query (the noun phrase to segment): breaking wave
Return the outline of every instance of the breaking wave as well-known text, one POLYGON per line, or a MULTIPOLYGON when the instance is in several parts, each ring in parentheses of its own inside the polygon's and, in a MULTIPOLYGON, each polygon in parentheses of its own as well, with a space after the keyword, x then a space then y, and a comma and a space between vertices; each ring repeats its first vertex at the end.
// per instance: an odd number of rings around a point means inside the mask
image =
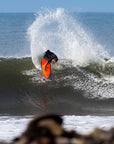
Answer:
POLYGON ((13 115, 22 114, 26 115, 32 114, 39 113, 44 111, 53 112, 64 114, 87 115, 114 115, 114 58, 109 56, 109 55, 105 50, 102 45, 99 44, 81 24, 77 19, 75 19, 69 14, 62 9, 58 9, 54 11, 52 10, 48 10, 42 11, 37 14, 35 19, 28 29, 29 38, 30 38, 31 57, 26 57, 14 58, 14 56, 6 58, 7 57, 1 57, 0 60, 0 114, 15 114, 13 115), (40 64, 42 52, 49 49, 57 54, 59 58, 58 65, 52 65, 51 81, 44 78, 40 69, 40 64))

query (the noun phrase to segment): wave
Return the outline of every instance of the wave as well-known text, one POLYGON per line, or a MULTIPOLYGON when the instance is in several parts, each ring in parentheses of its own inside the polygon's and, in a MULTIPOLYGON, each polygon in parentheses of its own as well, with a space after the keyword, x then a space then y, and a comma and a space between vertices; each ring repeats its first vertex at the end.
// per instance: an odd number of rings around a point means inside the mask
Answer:
POLYGON ((81 66, 85 66, 89 64, 87 63, 94 62, 104 62, 104 58, 108 58, 110 57, 107 51, 104 50, 103 46, 96 42, 94 38, 88 34, 90 33, 86 31, 79 21, 75 19, 69 14, 62 9, 59 8, 54 11, 48 10, 39 12, 36 17, 36 19, 33 23, 28 29, 28 33, 30 37, 31 45, 31 52, 32 60, 34 64, 37 68, 41 68, 39 66, 40 61, 39 63, 38 57, 43 54, 42 53, 48 49, 55 52, 61 60, 62 59, 72 60, 72 65, 77 66, 77 65, 81 66))
POLYGON ((52 71, 51 80, 48 80, 43 77, 41 70, 35 68, 30 57, 27 58, 23 58, 19 59, 15 58, 0 58, 0 114, 12 114, 16 115, 21 113, 21 114, 31 114, 46 111, 51 112, 55 112, 63 114, 77 114, 81 115, 90 114, 96 114, 100 115, 105 114, 114 114, 112 110, 114 107, 113 98, 114 100, 114 83, 109 80, 105 80, 105 78, 100 74, 102 73, 106 74, 110 77, 114 77, 114 70, 112 71, 114 63, 109 63, 109 65, 107 61, 107 68, 106 68, 103 73, 102 66, 99 66, 99 63, 95 66, 94 62, 88 66, 84 67, 75 66, 71 66, 71 61, 60 59, 59 68, 52 66, 52 71), (109 66, 111 71, 109 73, 109 66), (61 113, 59 108, 57 107, 61 108, 61 113), (69 110, 67 109, 69 106, 69 110), (108 68, 107 72, 106 70, 108 68))
POLYGON ((35 114, 48 111, 49 112, 54 112, 64 114, 87 115, 91 114, 92 115, 114 115, 114 57, 111 58, 108 53, 104 50, 103 46, 99 44, 81 24, 77 19, 75 19, 69 14, 62 9, 58 9, 54 11, 47 10, 39 12, 36 16, 36 18, 32 25, 28 29, 28 33, 30 37, 31 51, 31 56, 25 56, 23 52, 24 57, 20 56, 20 57, 15 56, 9 57, 0 57, 0 114, 15 114, 13 115, 22 114, 27 115, 31 114, 35 114), (41 54, 48 49, 49 49, 57 54, 59 60, 57 64, 55 65, 52 64, 52 72, 50 81, 44 78, 40 68, 41 54))

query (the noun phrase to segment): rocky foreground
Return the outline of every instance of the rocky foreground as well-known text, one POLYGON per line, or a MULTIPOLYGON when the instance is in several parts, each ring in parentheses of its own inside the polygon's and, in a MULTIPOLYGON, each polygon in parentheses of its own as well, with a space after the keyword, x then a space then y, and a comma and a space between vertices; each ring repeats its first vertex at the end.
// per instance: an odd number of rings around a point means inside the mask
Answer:
MULTIPOLYGON (((11 143, 14 144, 114 144, 114 128, 111 128, 111 129, 107 131, 97 128, 91 133, 84 135, 82 135, 72 130, 73 131, 68 131, 63 128, 63 120, 61 117, 61 116, 53 114, 48 114, 46 115, 38 116, 33 119, 28 125, 27 129, 21 134, 21 136, 14 139, 13 139, 11 143)), ((0 144, 5 144, 5 142, 0 142, 0 144)))

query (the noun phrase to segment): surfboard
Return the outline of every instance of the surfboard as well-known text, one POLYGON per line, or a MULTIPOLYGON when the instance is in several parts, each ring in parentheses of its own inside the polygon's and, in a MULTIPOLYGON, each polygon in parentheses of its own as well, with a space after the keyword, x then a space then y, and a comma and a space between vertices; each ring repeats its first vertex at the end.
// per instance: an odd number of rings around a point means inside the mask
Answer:
POLYGON ((48 61, 46 59, 42 59, 41 66, 43 74, 47 79, 50 77, 51 71, 51 64, 49 62, 48 64, 47 63, 48 61), (47 65, 47 67, 46 65, 46 63, 47 65), (45 69, 45 65, 46 67, 45 69))

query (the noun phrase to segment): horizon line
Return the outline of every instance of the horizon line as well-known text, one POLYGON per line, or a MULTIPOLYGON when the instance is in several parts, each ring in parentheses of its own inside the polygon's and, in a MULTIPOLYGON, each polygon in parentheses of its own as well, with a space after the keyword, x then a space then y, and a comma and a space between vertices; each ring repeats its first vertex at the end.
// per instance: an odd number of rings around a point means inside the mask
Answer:
MULTIPOLYGON (((77 11, 70 11, 70 13, 114 13, 114 12, 113 12, 109 11, 111 12, 107 11, 79 11, 81 12, 77 11)), ((11 11, 9 12, 0 12, 1 13, 38 13, 38 10, 37 12, 35 11, 32 12, 31 10, 31 12, 27 11, 29 12, 25 11, 26 12, 22 11, 16 11, 18 12, 14 11, 15 12, 11 11)))

